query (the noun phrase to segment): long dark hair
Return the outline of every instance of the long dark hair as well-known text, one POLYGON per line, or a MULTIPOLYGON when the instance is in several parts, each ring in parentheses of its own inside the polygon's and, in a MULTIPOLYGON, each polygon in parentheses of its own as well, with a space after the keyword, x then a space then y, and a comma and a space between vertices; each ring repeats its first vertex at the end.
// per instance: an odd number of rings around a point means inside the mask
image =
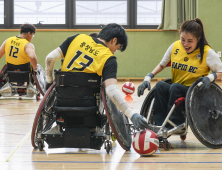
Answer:
POLYGON ((184 32, 188 32, 195 36, 197 40, 200 38, 199 43, 198 41, 197 47, 201 48, 200 49, 201 56, 200 63, 202 63, 204 52, 204 47, 205 45, 209 45, 210 46, 207 41, 205 37, 204 30, 202 22, 199 18, 197 18, 193 20, 189 20, 185 21, 181 24, 179 33, 184 32))

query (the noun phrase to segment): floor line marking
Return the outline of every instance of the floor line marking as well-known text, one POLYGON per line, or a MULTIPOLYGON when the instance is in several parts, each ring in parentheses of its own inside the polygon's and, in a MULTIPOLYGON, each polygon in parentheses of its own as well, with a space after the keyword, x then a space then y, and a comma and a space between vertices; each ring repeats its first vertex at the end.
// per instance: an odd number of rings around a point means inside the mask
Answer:
POLYGON ((7 156, 6 161, 7 163, 10 159, 19 148, 27 139, 31 134, 31 129, 26 135, 18 144, 15 148, 15 149, 11 151, 11 153, 7 156))
POLYGON ((14 135, 25 135, 23 134, 14 133, 4 132, 0 131, 0 133, 2 133, 14 135))
POLYGON ((26 113, 22 114, 17 114, 5 115, 0 116, 1 117, 14 116, 20 115, 33 114, 37 114, 35 113, 26 113))
MULTIPOLYGON (((96 162, 92 161, 93 162, 87 161, 32 161, 30 162, 37 163, 114 163, 114 161, 103 161, 105 162, 101 161, 94 161, 96 162)), ((157 162, 159 161, 150 162, 146 161, 148 162, 136 162, 126 161, 124 162, 115 162, 118 163, 165 163, 170 164, 174 163, 172 164, 179 163, 203 163, 201 164, 205 163, 203 164, 210 163, 219 163, 221 164, 222 162, 186 162, 188 161, 180 162, 157 162)), ((25 160, 24 162, 26 162, 25 160)))

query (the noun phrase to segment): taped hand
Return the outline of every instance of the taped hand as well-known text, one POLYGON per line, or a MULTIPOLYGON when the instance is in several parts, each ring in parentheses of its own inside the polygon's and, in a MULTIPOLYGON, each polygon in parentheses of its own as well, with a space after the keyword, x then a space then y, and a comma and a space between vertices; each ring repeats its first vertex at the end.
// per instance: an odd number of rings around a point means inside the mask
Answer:
POLYGON ((135 113, 131 118, 131 120, 134 125, 136 129, 143 129, 148 128, 148 124, 142 115, 141 115, 137 113, 135 113))

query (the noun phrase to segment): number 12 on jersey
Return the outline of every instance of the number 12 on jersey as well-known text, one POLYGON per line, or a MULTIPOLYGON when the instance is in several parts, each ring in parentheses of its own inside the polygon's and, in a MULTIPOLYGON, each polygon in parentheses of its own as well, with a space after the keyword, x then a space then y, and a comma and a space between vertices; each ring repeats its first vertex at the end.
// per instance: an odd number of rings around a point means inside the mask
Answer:
MULTIPOLYGON (((83 67, 79 68, 73 67, 72 70, 82 71, 88 67, 93 63, 94 59, 91 57, 85 54, 83 57, 85 59, 89 62, 85 63, 81 61, 80 63, 77 63, 81 66, 83 67)), ((67 69, 70 69, 73 64, 83 53, 82 51, 78 50, 76 53, 76 54, 71 60, 67 66, 67 69)))
POLYGON ((18 58, 17 53, 18 55, 19 49, 18 47, 15 47, 11 45, 10 48, 9 57, 11 57, 11 56, 15 58, 18 58), (16 51, 13 50, 14 48, 15 50, 16 51), (13 51, 13 52, 12 53, 12 51, 13 51))

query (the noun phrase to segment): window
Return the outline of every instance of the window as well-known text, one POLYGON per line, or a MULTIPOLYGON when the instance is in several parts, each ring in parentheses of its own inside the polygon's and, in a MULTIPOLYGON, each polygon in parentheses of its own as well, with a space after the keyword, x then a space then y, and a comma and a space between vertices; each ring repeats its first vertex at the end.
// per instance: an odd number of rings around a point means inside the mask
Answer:
POLYGON ((159 25, 161 22, 161 16, 162 0, 137 0, 137 25, 159 25))
POLYGON ((0 24, 4 24, 4 0, 0 0, 0 24))
POLYGON ((75 24, 78 25, 95 25, 113 23, 117 23, 123 25, 127 25, 127 0, 117 0, 113 1, 111 0, 104 1, 92 0, 76 0, 75 10, 76 12, 75 24))
POLYGON ((161 16, 162 0, 0 0, 0 28, 19 28, 21 24, 28 23, 36 25, 38 29, 44 28, 83 29, 85 28, 90 29, 98 29, 105 25, 109 23, 117 23, 128 29, 142 28, 149 29, 156 29, 161 21, 161 16))
POLYGON ((27 22, 33 24, 65 24, 65 0, 14 0, 14 24, 22 24, 27 22))

